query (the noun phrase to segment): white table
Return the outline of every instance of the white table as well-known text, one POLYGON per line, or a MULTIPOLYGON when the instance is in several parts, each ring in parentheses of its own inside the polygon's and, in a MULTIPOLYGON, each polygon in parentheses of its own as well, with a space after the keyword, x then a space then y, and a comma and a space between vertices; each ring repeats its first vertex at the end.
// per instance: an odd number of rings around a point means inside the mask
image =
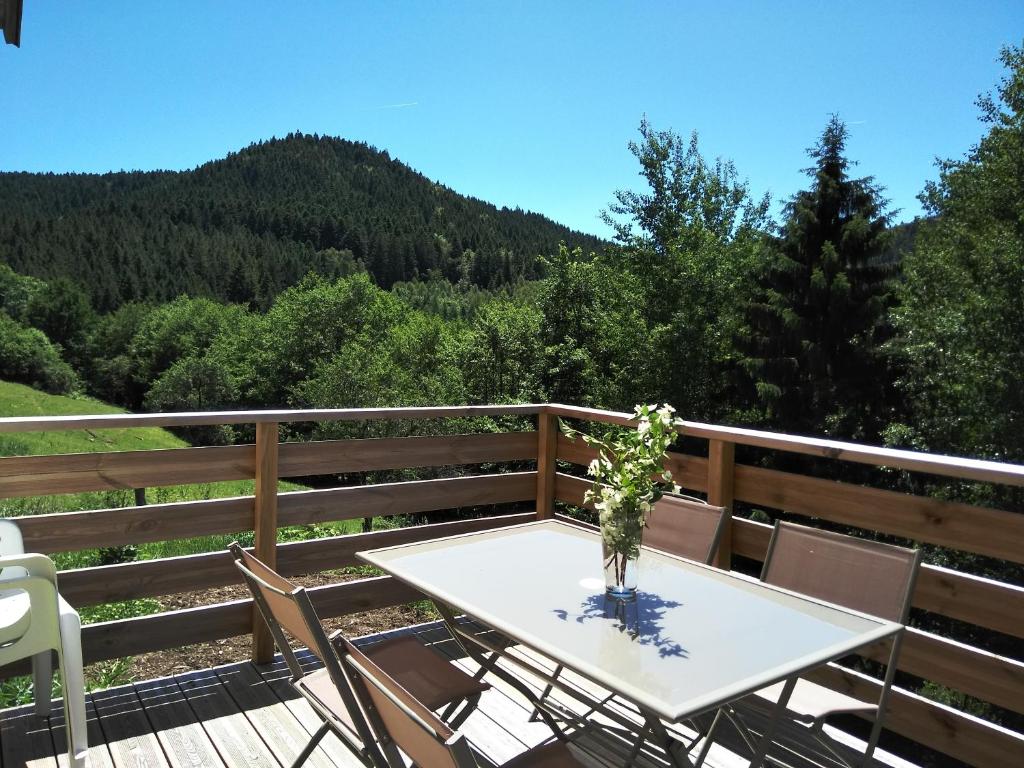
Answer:
POLYGON ((677 723, 711 711, 769 685, 788 681, 760 750, 751 765, 759 764, 799 674, 901 631, 903 626, 822 602, 645 547, 639 563, 639 593, 635 605, 618 605, 604 597, 599 534, 561 522, 548 520, 511 527, 358 553, 360 558, 421 591, 435 601, 454 634, 460 632, 454 614, 465 614, 637 705, 647 724, 644 730, 663 743, 668 738, 660 722, 677 723))

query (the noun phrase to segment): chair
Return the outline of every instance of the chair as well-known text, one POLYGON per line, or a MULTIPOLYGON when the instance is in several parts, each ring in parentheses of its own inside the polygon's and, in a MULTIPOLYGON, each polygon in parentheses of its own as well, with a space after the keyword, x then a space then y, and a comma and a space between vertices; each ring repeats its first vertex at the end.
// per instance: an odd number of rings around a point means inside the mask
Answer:
POLYGON ((55 566, 49 558, 41 554, 25 554, 20 530, 14 521, 0 519, 0 666, 31 657, 32 663, 36 714, 48 716, 51 708, 52 654, 56 652, 62 681, 65 726, 70 764, 76 768, 84 766, 88 752, 80 620, 78 614, 58 593, 55 566))
MULTIPOLYGON (((478 764, 463 734, 457 732, 436 717, 427 706, 351 643, 344 641, 347 649, 346 661, 354 688, 385 750, 391 768, 406 768, 406 764, 398 750, 403 751, 417 768, 478 768, 478 764)), ((563 741, 554 741, 531 749, 505 763, 501 768, 584 768, 563 741)))
MULTIPOLYGON (((846 535, 780 521, 775 526, 760 578, 763 582, 900 624, 906 624, 921 556, 920 551, 861 539, 846 535)), ((824 737, 822 730, 827 718, 839 714, 857 714, 872 717, 873 723, 862 763, 868 765, 881 733, 882 718, 894 676, 902 636, 902 632, 893 639, 879 700, 874 703, 862 701, 804 679, 798 679, 787 704, 786 719, 807 725, 811 734, 831 755, 845 765, 851 765, 824 737)), ((761 690, 724 712, 740 731, 749 746, 753 746, 738 710, 746 707, 759 710, 775 705, 782 693, 784 682, 761 690)))
MULTIPOLYGON (((285 579, 235 542, 228 548, 254 598, 255 602, 291 672, 291 684, 310 704, 324 722, 292 764, 296 768, 306 760, 326 733, 332 731, 365 763, 376 768, 388 768, 359 707, 341 662, 350 645, 338 631, 327 637, 305 589, 285 579), (323 669, 308 673, 304 670, 287 638, 286 633, 309 649, 323 664, 323 669)), ((444 708, 444 714, 456 728, 472 713, 482 693, 491 687, 462 672, 413 638, 408 636, 389 639, 371 646, 364 653, 400 681, 432 710, 444 708)))
POLYGON ((647 517, 643 538, 643 545, 681 557, 710 565, 714 562, 727 519, 725 507, 711 505, 699 499, 687 497, 667 497, 656 505, 656 509, 647 517))

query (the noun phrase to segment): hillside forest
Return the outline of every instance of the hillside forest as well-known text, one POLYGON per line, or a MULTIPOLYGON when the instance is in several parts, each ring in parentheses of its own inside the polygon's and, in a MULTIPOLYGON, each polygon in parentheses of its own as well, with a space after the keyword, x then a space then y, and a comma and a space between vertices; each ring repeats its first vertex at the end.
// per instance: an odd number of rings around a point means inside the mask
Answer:
MULTIPOLYGON (((1024 459, 1024 49, 1003 49, 1004 78, 977 101, 985 135, 960 158, 937 161, 936 179, 922 182, 923 219, 895 227, 881 179, 860 177, 847 151, 848 128, 837 115, 808 129, 809 159, 804 188, 789 198, 776 221, 769 198, 756 198, 733 162, 705 157, 696 133, 688 137, 643 122, 630 148, 642 183, 610 194, 603 217, 615 233, 611 243, 567 229, 537 214, 501 209, 457 194, 371 147, 336 138, 299 134, 259 143, 188 172, 116 172, 102 175, 0 173, 0 378, 58 394, 86 394, 134 411, 352 407, 553 401, 626 410, 641 402, 670 402, 684 418, 1013 462, 1024 459)), ((896 471, 872 482, 1024 512, 1024 497, 1007 490, 910 478, 896 471)), ((1024 584, 1020 567, 978 558, 950 562, 936 549, 929 560, 1024 584)), ((180 436, 202 445, 251 440, 251 435, 227 428, 198 428, 180 436)), ((311 434, 371 436, 396 427, 383 423, 328 425, 311 434)), ((858 482, 858 469, 817 468, 858 482)))

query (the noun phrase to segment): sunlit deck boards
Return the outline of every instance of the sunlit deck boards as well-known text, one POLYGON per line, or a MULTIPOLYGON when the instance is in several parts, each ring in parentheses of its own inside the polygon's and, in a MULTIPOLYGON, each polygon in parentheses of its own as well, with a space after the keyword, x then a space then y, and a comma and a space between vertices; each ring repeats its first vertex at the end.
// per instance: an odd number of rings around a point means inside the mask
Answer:
MULTIPOLYGON (((90 759, 93 768, 287 768, 320 722, 309 706, 290 689, 286 666, 278 659, 274 664, 258 667, 246 662, 95 692, 89 695, 90 759)), ((529 721, 529 709, 521 697, 509 695, 508 687, 495 680, 495 687, 484 695, 479 708, 462 727, 479 755, 480 766, 499 765, 551 736, 545 725, 529 721)), ((30 706, 0 712, 0 756, 3 768, 57 768, 66 764, 60 707, 49 720, 37 717, 30 706)), ((470 671, 473 662, 463 657, 441 624, 428 624, 397 631, 412 633, 470 671)), ((313 768, 357 768, 361 765, 335 737, 328 736, 306 764, 313 768)), ((717 745, 708 760, 711 768, 738 768, 748 761, 717 745)), ((879 751, 875 765, 896 768, 916 768, 879 751)), ((662 768, 663 762, 654 755, 644 755, 637 768, 662 768)), ((608 768, 612 764, 586 754, 580 756, 594 768, 608 768)), ((584 735, 580 741, 591 748, 598 743, 592 735, 584 735)), ((373 642, 396 633, 388 633, 365 638, 362 642, 373 642)), ((793 768, 815 765, 808 761, 796 761, 793 768)), ((315 665, 312 655, 303 660, 315 665)))

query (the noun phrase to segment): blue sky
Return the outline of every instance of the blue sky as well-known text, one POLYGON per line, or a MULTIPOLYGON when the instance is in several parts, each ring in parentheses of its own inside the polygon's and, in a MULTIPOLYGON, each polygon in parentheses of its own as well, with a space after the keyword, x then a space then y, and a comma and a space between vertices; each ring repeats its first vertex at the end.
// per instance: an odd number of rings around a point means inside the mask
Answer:
POLYGON ((805 185, 806 152, 834 111, 850 125, 849 153, 860 174, 875 176, 905 220, 920 212, 915 196, 934 174, 934 157, 960 157, 984 132, 973 100, 999 80, 998 48, 1024 39, 1024 4, 1020 0, 961 2, 626 2, 295 2, 68 2, 25 0, 21 49, 0 45, 0 170, 91 171, 192 167, 258 140, 298 130, 367 141, 458 191, 494 202, 538 211, 579 229, 607 235, 597 216, 617 188, 638 186, 637 164, 626 148, 645 113, 655 128, 699 133, 704 154, 732 159, 755 191, 783 200, 805 185))

